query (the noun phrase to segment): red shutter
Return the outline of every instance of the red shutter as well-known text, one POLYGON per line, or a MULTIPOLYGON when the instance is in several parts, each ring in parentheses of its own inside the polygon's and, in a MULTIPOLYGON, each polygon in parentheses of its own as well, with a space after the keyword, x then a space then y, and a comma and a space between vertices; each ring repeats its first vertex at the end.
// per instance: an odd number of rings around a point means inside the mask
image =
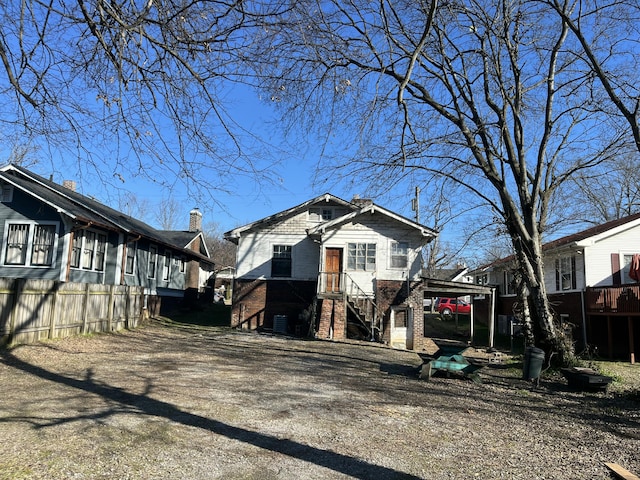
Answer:
POLYGON ((613 285, 621 285, 622 283, 620 267, 620 261, 619 254, 615 253, 611 253, 611 257, 612 277, 613 285))

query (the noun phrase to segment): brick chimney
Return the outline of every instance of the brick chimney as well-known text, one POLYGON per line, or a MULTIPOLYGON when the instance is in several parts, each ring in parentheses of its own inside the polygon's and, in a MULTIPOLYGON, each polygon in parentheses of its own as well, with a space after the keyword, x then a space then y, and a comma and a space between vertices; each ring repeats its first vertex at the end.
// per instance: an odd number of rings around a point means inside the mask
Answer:
POLYGON ((373 203, 372 199, 365 198, 361 198, 360 195, 356 194, 352 197, 351 203, 356 205, 360 207, 364 207, 373 203))
POLYGON ((76 190, 76 182, 72 180, 64 180, 62 184, 63 187, 70 190, 75 192, 76 190))
POLYGON ((189 232, 198 232, 202 230, 202 214, 197 207, 190 211, 189 232))

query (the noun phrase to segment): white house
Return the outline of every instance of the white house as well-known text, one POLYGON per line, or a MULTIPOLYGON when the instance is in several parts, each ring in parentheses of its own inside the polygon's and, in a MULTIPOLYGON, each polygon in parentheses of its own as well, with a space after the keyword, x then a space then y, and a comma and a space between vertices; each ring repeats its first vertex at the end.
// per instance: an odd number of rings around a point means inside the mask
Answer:
MULTIPOLYGON (((552 305, 561 325, 572 329, 578 349, 583 349, 587 344, 610 356, 633 356, 634 345, 640 345, 640 285, 629 276, 629 268, 634 254, 640 254, 640 214, 636 214, 608 222, 547 243, 543 247, 543 256, 546 288, 552 305)), ((504 319, 513 314, 513 304, 516 300, 513 278, 513 257, 509 257, 474 271, 476 283, 496 285, 499 293, 498 312, 504 319)))
POLYGON ((422 247, 436 236, 435 231, 366 200, 355 198, 349 202, 327 193, 292 208, 225 233, 225 238, 238 245, 232 316, 232 325, 246 328, 272 328, 277 331, 306 334, 314 331, 318 336, 335 338, 379 336, 392 343, 400 335, 404 347, 412 343, 407 332, 409 302, 408 293, 421 279, 422 247))

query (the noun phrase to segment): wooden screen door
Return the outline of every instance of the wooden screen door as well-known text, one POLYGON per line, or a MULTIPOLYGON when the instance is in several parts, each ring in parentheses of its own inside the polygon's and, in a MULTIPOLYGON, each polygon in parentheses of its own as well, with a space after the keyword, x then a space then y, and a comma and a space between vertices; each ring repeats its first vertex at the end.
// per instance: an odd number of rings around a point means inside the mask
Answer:
POLYGON ((342 249, 338 248, 325 248, 325 276, 326 274, 325 292, 340 292, 340 281, 342 266, 342 249))

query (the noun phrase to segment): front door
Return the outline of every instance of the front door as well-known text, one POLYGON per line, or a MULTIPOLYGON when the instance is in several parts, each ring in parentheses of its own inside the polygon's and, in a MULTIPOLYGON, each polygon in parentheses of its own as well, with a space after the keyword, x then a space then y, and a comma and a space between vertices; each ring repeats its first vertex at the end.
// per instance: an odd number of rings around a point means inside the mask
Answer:
POLYGON ((342 268, 342 249, 338 248, 326 248, 325 253, 325 293, 335 293, 340 292, 340 280, 342 268))

